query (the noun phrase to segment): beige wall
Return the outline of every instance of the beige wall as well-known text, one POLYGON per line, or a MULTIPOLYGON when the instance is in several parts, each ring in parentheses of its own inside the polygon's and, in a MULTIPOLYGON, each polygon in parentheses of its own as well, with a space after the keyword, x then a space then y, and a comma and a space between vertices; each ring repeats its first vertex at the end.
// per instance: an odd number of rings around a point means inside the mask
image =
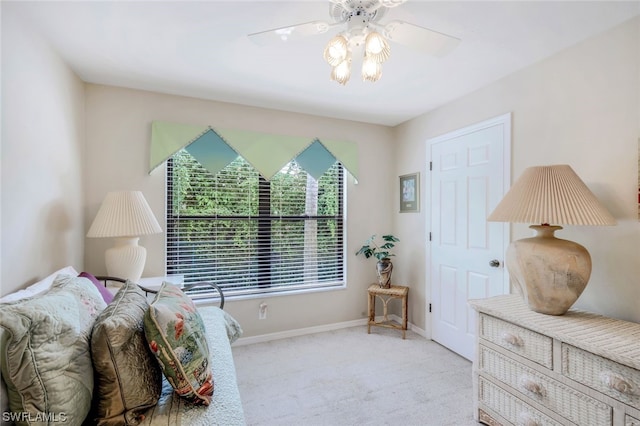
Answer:
MULTIPOLYGON (((165 230, 165 167, 161 167, 148 174, 148 165, 151 121, 161 120, 285 134, 355 141, 359 146, 360 175, 358 185, 349 177, 347 192, 347 288, 343 290, 256 299, 230 301, 226 307, 241 323, 247 336, 322 325, 364 318, 366 311, 366 286, 375 279, 374 262, 353 255, 362 242, 372 233, 391 232, 394 204, 386 202, 394 187, 391 142, 392 129, 385 127, 182 97, 89 84, 86 89, 86 138, 85 186, 87 229, 106 193, 111 190, 130 189, 142 190, 161 224, 165 230), (264 299, 269 306, 267 320, 257 321, 258 306, 264 299), (377 201, 382 193, 382 202, 377 201)), ((140 243, 148 249, 148 259, 143 276, 163 275, 165 270, 164 234, 142 237, 140 243)), ((113 243, 104 239, 86 239, 85 268, 96 273, 104 273, 104 250, 113 243)))
MULTIPOLYGON (((640 19, 636 19, 566 50, 546 60, 511 75, 445 106, 396 127, 396 171, 398 175, 418 171, 422 172, 422 183, 426 185, 426 139, 512 111, 512 180, 516 179, 527 166, 569 163, 583 180, 619 221, 617 227, 588 227, 568 226, 556 236, 578 242, 591 251, 593 270, 589 285, 577 303, 577 307, 640 323, 640 224, 637 217, 637 156, 640 116, 640 19)), ((394 272, 400 280, 411 283, 413 319, 419 327, 429 327, 424 311, 430 294, 430 284, 422 261, 425 257, 426 214, 424 206, 420 214, 396 214, 394 229, 404 239, 394 272)), ((512 240, 533 235, 525 224, 512 225, 512 240)))
POLYGON ((80 269, 83 263, 84 235, 82 188, 82 157, 84 142, 84 85, 49 46, 29 29, 28 23, 19 21, 4 3, 2 9, 2 120, 1 175, 1 255, 0 294, 4 295, 29 284, 68 264, 80 269))

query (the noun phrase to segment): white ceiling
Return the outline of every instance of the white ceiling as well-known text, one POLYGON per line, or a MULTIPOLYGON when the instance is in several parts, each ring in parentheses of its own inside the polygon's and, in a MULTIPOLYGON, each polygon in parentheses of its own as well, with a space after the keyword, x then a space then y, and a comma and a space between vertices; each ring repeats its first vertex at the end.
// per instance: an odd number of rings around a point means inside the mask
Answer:
POLYGON ((404 45, 392 44, 391 58, 384 63, 382 79, 376 83, 362 82, 354 54, 354 75, 345 87, 329 80, 330 68, 321 57, 324 45, 337 30, 277 45, 257 46, 245 36, 251 33, 316 20, 329 20, 329 2, 304 0, 283 2, 269 1, 133 1, 10 2, 2 0, 2 9, 15 11, 44 36, 84 81, 88 82, 154 91, 393 126, 440 106, 640 14, 640 1, 498 1, 434 1, 412 0, 387 12, 381 23, 399 19, 463 39, 457 49, 443 59, 417 53, 404 45))

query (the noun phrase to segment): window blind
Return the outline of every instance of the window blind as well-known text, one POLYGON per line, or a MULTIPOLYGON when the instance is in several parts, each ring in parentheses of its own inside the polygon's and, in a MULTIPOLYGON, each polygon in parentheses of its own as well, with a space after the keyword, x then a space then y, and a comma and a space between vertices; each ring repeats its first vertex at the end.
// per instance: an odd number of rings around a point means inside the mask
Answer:
MULTIPOLYGON (((214 176, 204 168, 185 150, 180 150, 169 160, 167 178, 167 273, 184 275, 186 283, 209 281, 217 283, 229 296, 268 293, 344 285, 344 168, 337 162, 317 180, 310 176, 293 160, 267 182, 247 161, 240 156, 214 176)), ((192 290, 192 298, 208 297, 206 290, 192 290)))

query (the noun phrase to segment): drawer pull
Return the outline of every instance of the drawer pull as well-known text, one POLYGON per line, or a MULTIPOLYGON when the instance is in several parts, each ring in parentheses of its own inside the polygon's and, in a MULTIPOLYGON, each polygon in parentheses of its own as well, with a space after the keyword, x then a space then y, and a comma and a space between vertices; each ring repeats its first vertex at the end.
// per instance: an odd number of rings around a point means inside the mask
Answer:
POLYGON ((520 380, 520 387, 527 392, 541 398, 545 396, 546 394, 545 388, 538 382, 527 376, 523 376, 520 380))
POLYGON ((607 387, 612 390, 614 390, 623 394, 632 395, 636 395, 635 387, 632 382, 626 380, 622 377, 610 371, 606 371, 601 374, 601 382, 607 387))
POLYGON ((518 336, 511 333, 505 332, 502 336, 502 341, 508 345, 519 348, 523 346, 523 340, 518 336))

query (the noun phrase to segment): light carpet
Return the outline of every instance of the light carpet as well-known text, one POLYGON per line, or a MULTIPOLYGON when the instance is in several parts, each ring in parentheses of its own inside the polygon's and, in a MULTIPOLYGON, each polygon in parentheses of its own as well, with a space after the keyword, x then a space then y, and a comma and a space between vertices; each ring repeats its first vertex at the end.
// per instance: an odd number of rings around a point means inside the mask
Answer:
POLYGON ((399 331, 376 327, 368 335, 366 325, 255 344, 233 347, 233 351, 240 393, 248 425, 417 425, 458 426, 477 425, 472 416, 472 366, 470 362, 436 343, 408 330, 404 341, 399 331))

